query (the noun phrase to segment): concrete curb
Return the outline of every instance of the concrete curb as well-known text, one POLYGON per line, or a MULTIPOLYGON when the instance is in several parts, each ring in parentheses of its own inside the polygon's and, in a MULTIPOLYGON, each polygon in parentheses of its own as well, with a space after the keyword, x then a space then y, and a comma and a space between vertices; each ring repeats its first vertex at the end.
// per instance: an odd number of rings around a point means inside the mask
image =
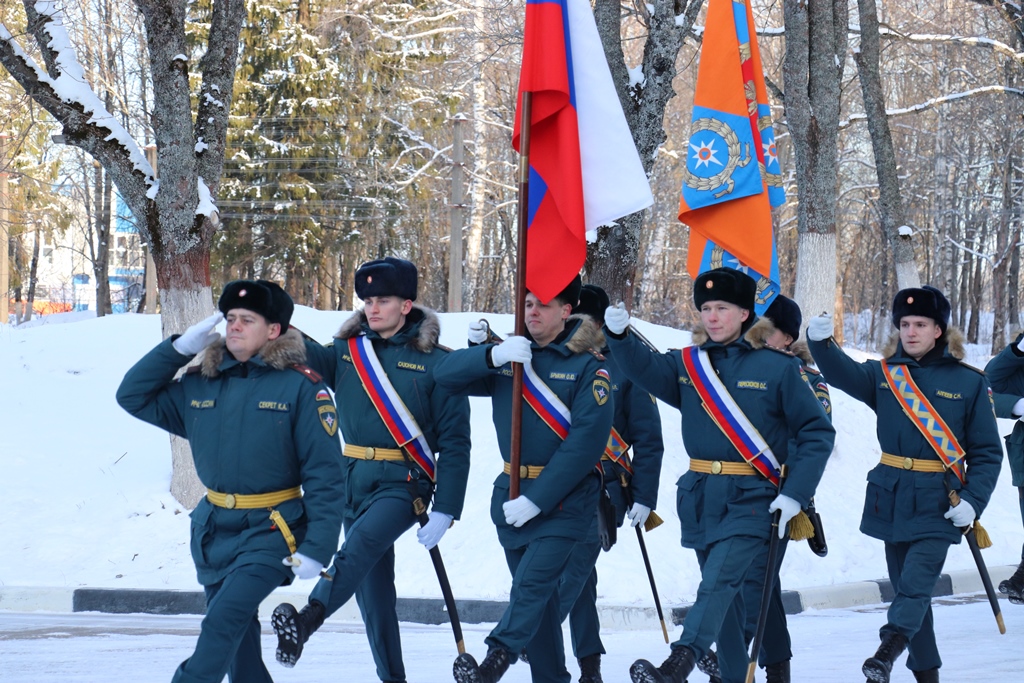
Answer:
MULTIPOLYGON (((41 611, 60 612, 96 612, 118 614, 140 613, 162 615, 185 614, 204 614, 205 598, 201 591, 91 588, 0 587, 0 611, 23 612, 41 611)), ((875 580, 783 591, 783 601, 788 615, 811 610, 845 608, 889 603, 895 594, 888 579, 875 580)), ((607 627, 621 629, 647 629, 659 626, 655 607, 598 604, 601 622, 607 627)), ((423 624, 442 624, 448 621, 443 600, 430 598, 399 598, 396 607, 401 621, 423 624)), ((981 579, 976 570, 963 570, 941 575, 932 597, 943 597, 984 591, 981 579)), ((498 622, 508 604, 504 601, 456 600, 461 621, 468 624, 498 622)), ((274 592, 261 606, 261 615, 267 615, 282 601, 304 604, 307 594, 290 587, 274 592)), ((358 609, 353 599, 331 618, 340 621, 362 622, 358 609)), ((989 567, 993 586, 1012 575, 1016 565, 989 567)), ((690 605, 681 605, 665 609, 673 625, 682 624, 690 605)))

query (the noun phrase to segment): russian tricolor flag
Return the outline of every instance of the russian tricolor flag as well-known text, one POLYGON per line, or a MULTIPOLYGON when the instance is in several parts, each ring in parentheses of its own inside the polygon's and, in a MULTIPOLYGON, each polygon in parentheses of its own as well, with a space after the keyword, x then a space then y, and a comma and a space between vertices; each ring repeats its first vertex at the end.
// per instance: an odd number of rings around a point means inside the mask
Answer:
POLYGON ((653 204, 652 194, 613 84, 590 5, 586 0, 528 0, 513 147, 519 151, 520 122, 519 109, 524 91, 532 93, 526 288, 545 303, 557 295, 579 271, 585 261, 587 233, 653 204))

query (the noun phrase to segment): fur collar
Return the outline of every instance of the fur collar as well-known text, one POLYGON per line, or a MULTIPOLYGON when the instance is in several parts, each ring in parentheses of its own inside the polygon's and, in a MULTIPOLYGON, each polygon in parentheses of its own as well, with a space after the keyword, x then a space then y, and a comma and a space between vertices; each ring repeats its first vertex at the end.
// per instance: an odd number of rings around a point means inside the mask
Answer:
POLYGON ((801 360, 805 365, 815 365, 805 341, 795 341, 787 350, 771 346, 766 341, 777 329, 771 319, 764 317, 758 319, 755 323, 745 334, 745 338, 754 349, 769 348, 795 356, 801 360))
POLYGON ((580 323, 567 339, 565 343, 566 348, 574 354, 578 354, 593 351, 599 352, 607 345, 603 333, 592 317, 586 314, 573 314, 566 320, 567 327, 573 322, 578 320, 580 323))
MULTIPOLYGON (((306 360, 306 354, 304 341, 300 332, 292 327, 287 332, 276 339, 270 341, 261 349, 259 356, 269 366, 279 370, 286 369, 295 364, 303 364, 306 360)), ((207 378, 214 378, 220 375, 220 365, 224 360, 226 352, 225 340, 221 339, 207 347, 201 363, 201 374, 207 378)))
MULTIPOLYGON (((418 323, 418 331, 408 340, 407 345, 427 354, 439 345, 440 325, 438 315, 432 310, 415 304, 407 319, 412 321, 414 325, 418 323)), ((336 339, 345 340, 361 335, 366 319, 364 311, 360 310, 346 320, 335 335, 336 339)))
MULTIPOLYGON (((957 328, 952 326, 947 328, 945 335, 939 339, 947 344, 946 354, 954 358, 959 361, 962 361, 966 355, 965 350, 963 333, 957 328)), ((899 347, 899 332, 892 335, 882 352, 882 356, 887 359, 892 357, 896 352, 899 347)))

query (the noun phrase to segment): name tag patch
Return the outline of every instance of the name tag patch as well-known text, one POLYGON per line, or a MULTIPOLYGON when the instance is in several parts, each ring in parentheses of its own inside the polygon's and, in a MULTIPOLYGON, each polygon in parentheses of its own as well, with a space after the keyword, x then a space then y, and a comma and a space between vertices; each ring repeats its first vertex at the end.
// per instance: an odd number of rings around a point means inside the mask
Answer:
POLYGON ((762 381, 750 380, 738 380, 735 386, 739 389, 743 389, 763 391, 767 391, 767 383, 762 381))
POLYGON ((282 412, 289 412, 289 404, 285 402, 269 401, 259 401, 257 407, 261 410, 268 410, 282 412))
POLYGON ((549 373, 549 379, 553 380, 570 381, 576 381, 576 373, 554 372, 549 373))
POLYGON ((190 403, 190 407, 196 409, 210 409, 215 407, 216 403, 216 399, 208 399, 202 400, 196 399, 192 399, 190 403))
POLYGON ((692 386, 692 384, 689 378, 685 376, 680 376, 678 379, 678 383, 688 386, 692 386))
POLYGON ((952 392, 940 389, 936 389, 935 392, 936 397, 945 399, 950 400, 963 400, 962 393, 958 392, 952 392))
POLYGON ((401 369, 413 371, 421 373, 426 373, 426 369, 424 365, 402 361, 397 362, 397 368, 401 369))

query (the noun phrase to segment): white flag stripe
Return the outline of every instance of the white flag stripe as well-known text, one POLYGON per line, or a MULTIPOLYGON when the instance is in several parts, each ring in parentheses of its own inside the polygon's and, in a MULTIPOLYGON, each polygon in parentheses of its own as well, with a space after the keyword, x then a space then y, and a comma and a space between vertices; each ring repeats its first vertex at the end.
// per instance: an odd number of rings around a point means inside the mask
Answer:
POLYGON ((654 201, 649 184, 627 124, 602 47, 590 3, 586 0, 567 0, 581 155, 586 230, 589 231, 652 205, 654 201))

